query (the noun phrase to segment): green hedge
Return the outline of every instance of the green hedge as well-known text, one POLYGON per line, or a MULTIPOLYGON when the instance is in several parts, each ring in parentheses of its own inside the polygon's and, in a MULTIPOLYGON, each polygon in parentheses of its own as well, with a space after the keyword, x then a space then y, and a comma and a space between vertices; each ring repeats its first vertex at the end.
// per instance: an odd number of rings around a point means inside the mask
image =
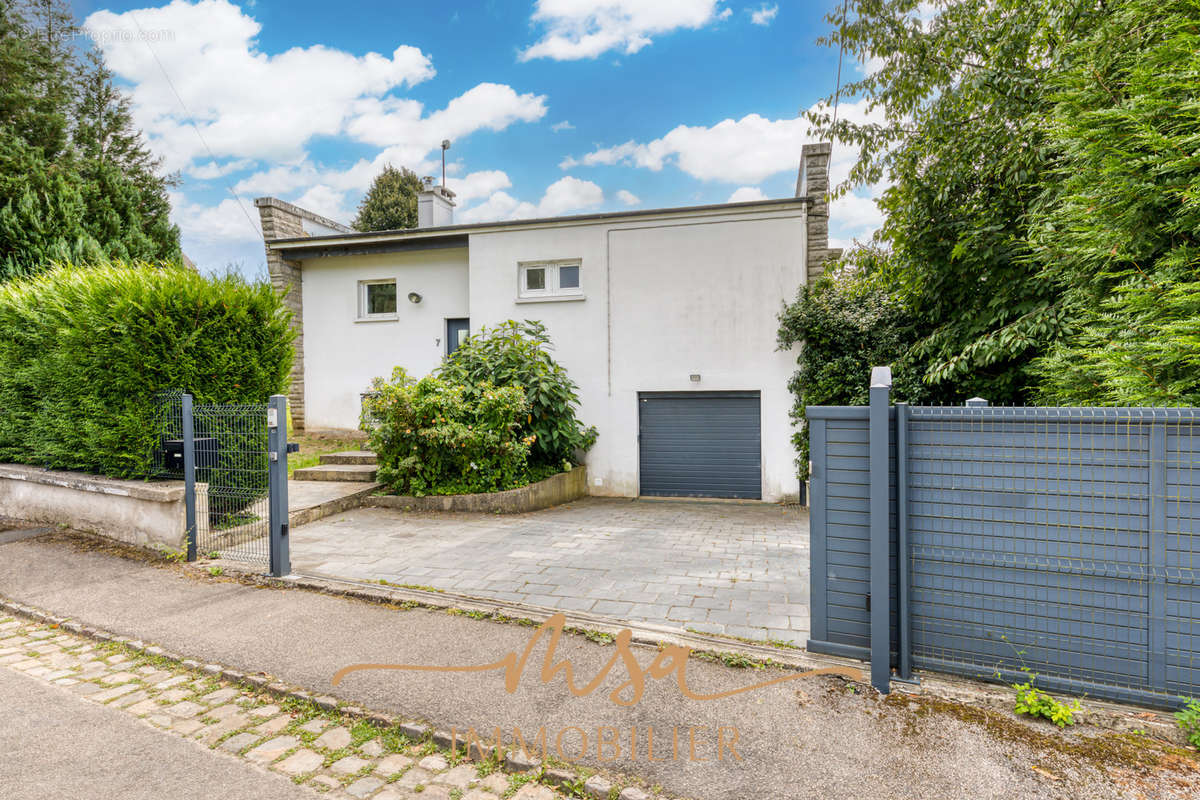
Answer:
POLYGON ((259 403, 286 389, 293 353, 289 314, 276 294, 267 283, 253 284, 234 274, 211 278, 183 268, 115 264, 87 267, 63 266, 27 280, 0 285, 0 460, 123 477, 151 475, 158 434, 155 394, 178 387, 191 392, 198 403, 259 403))

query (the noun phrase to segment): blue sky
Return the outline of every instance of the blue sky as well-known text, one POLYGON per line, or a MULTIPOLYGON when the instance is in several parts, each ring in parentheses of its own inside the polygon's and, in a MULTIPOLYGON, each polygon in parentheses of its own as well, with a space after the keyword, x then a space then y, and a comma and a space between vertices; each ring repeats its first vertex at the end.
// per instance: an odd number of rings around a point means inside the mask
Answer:
MULTIPOLYGON (((832 1, 747 3, 718 0, 477 0, 471 3, 178 0, 163 4, 77 1, 74 8, 134 102, 135 115, 153 147, 184 180, 171 199, 186 251, 205 270, 233 264, 252 275, 265 269, 253 198, 271 194, 348 223, 371 178, 385 162, 436 175, 440 139, 453 139, 447 160, 451 188, 459 193, 459 222, 722 202, 793 194, 801 143, 811 140, 798 113, 833 91, 838 53, 816 45, 832 1)), ((879 219, 866 188, 834 205, 831 234, 840 243, 869 236, 879 219)), ((835 151, 835 179, 854 153, 835 151)), ((842 104, 843 114, 862 113, 854 102, 842 104)))

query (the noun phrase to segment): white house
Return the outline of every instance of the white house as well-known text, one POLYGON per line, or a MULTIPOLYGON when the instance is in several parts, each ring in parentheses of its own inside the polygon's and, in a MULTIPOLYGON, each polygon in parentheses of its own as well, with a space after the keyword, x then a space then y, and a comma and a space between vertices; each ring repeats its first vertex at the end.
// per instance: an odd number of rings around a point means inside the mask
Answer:
POLYGON ((465 333, 512 318, 544 321, 555 347, 554 355, 579 385, 580 418, 600 432, 587 458, 591 494, 615 496, 664 495, 792 499, 798 492, 787 382, 795 367, 795 354, 776 350, 777 312, 827 259, 827 143, 803 147, 796 198, 461 225, 452 224, 453 193, 429 183, 419 199, 418 228, 363 234, 273 198, 258 199, 272 281, 287 292, 299 334, 291 397, 294 424, 311 429, 354 429, 358 423, 361 394, 375 376, 387 376, 397 364, 418 376, 434 370, 465 333))

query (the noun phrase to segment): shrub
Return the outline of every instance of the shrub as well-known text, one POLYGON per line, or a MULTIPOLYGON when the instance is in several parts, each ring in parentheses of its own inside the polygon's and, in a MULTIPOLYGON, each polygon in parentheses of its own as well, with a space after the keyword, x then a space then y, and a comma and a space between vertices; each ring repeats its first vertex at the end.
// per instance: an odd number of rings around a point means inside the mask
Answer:
POLYGON ((252 284, 236 274, 207 278, 184 268, 115 263, 85 268, 66 266, 0 287, 0 460, 123 477, 147 476, 154 471, 152 455, 157 447, 157 393, 179 387, 191 392, 198 403, 262 402, 270 395, 285 391, 293 355, 288 312, 268 283, 252 284))
POLYGON ((378 479, 395 493, 419 496, 499 491, 527 484, 531 436, 521 434, 522 420, 528 417, 529 405, 522 390, 517 386, 497 387, 484 383, 471 390, 433 375, 416 382, 399 366, 389 382, 376 378, 364 403, 363 422, 369 433, 369 445, 379 461, 378 479))
POLYGON ((1177 724, 1184 733, 1189 743, 1194 747, 1200 748, 1200 701, 1193 698, 1186 698, 1186 706, 1175 714, 1177 724))
POLYGON ((586 451, 594 444, 597 434, 595 427, 585 428, 575 415, 578 404, 577 386, 567 375, 565 369, 550 357, 551 342, 542 322, 509 320, 489 329, 485 327, 462 343, 441 367, 439 374, 448 382, 465 386, 468 400, 477 401, 487 386, 520 386, 529 402, 529 413, 520 426, 521 438, 533 436, 530 456, 531 463, 559 468, 577 462, 578 453, 586 451))
MULTIPOLYGON (((791 416, 798 423, 804 423, 806 405, 867 405, 870 369, 879 365, 893 365, 894 399, 916 402, 925 394, 920 379, 921 370, 909 366, 906 355, 916 336, 904 305, 881 275, 889 255, 883 250, 865 247, 852 251, 812 283, 801 288, 797 299, 780 312, 779 349, 787 349, 798 344, 797 369, 788 385, 795 398, 791 416)), ((806 425, 793 435, 801 481, 808 478, 809 445, 806 425)))

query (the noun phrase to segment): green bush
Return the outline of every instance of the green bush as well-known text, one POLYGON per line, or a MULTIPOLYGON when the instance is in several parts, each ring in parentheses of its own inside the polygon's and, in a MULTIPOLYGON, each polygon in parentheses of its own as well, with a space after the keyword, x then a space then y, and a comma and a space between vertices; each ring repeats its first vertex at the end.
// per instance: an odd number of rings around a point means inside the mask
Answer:
POLYGON ((553 348, 542 322, 509 320, 489 329, 485 327, 462 343, 442 366, 439 373, 446 381, 467 387, 467 400, 477 401, 487 386, 521 386, 528 400, 530 410, 520 429, 521 437, 533 436, 530 457, 532 464, 559 469, 577 461, 578 454, 587 450, 594 444, 597 434, 595 427, 585 428, 575 415, 578 404, 577 386, 547 352, 553 348))
POLYGON ((1075 724, 1074 714, 1083 710, 1078 700, 1072 700, 1070 704, 1064 703, 1033 687, 1032 680, 1022 684, 1013 684, 1016 691, 1014 710, 1016 714, 1045 718, 1061 728, 1075 724))
POLYGON ((375 380, 364 403, 363 422, 369 433, 369 447, 378 456, 378 479, 395 493, 418 496, 494 492, 528 484, 531 436, 521 434, 522 421, 529 416, 529 404, 519 386, 497 387, 484 383, 470 389, 433 375, 414 382, 402 368, 396 367, 390 381, 375 380))
POLYGON ((179 387, 192 393, 197 403, 258 403, 286 389, 293 354, 288 312, 269 284, 251 284, 239 276, 206 277, 184 268, 116 263, 84 268, 66 266, 0 287, 0 460, 125 477, 152 475, 158 431, 156 393, 179 387))
POLYGON ((1193 698, 1185 698, 1186 704, 1184 708, 1174 714, 1178 725, 1184 733, 1189 743, 1194 747, 1200 748, 1200 701, 1193 698))
MULTIPOLYGON (((798 344, 797 369, 788 385, 795 398, 791 416, 798 423, 804 423, 807 405, 867 405, 871 367, 889 364, 893 366, 893 399, 919 403, 926 393, 920 379, 922 370, 911 365, 907 354, 916 334, 904 305, 882 276, 889 256, 888 252, 867 246, 848 252, 840 262, 830 265, 819 279, 801 288, 797 299, 779 313, 778 348, 786 350, 798 344)), ((793 435, 801 481, 808 478, 809 447, 806 425, 793 435)))

